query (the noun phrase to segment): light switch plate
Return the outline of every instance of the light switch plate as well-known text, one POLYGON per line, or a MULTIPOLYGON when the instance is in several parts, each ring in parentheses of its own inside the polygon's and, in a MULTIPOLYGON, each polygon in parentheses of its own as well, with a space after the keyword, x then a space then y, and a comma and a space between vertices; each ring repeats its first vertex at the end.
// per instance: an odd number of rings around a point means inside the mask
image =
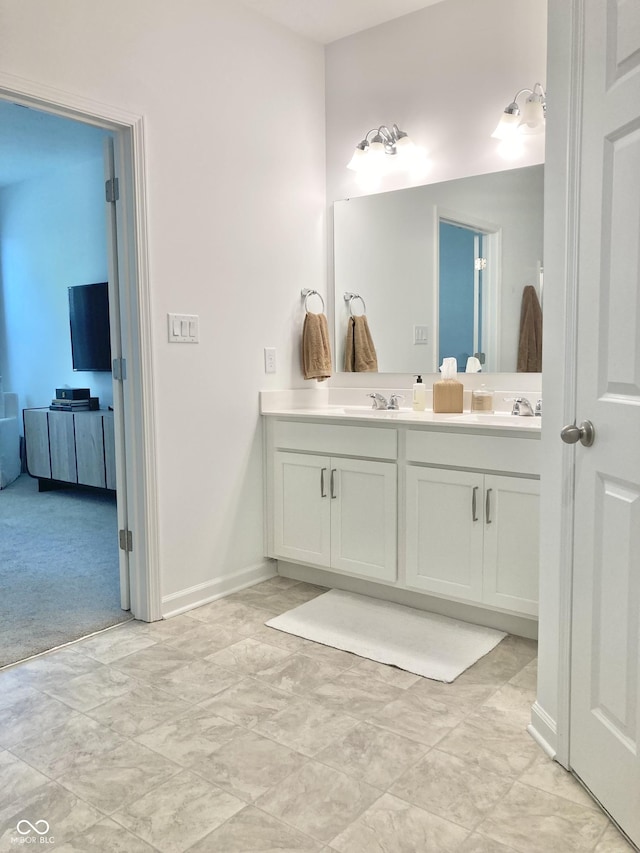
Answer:
POLYGON ((199 343, 199 319, 198 315, 177 314, 168 313, 168 338, 169 342, 182 343, 199 343))
POLYGON ((414 325, 414 344, 428 344, 428 327, 425 325, 414 325))

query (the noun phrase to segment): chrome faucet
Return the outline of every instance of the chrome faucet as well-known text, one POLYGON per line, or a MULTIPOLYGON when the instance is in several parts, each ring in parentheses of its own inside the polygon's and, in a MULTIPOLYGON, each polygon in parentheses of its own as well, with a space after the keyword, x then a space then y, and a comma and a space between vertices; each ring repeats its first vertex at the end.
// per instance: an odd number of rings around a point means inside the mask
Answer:
POLYGON ((372 408, 376 410, 392 410, 396 411, 399 410, 399 400, 404 399, 404 396, 395 393, 391 395, 388 401, 383 395, 378 392, 367 394, 367 396, 373 399, 373 403, 372 408))
POLYGON ((534 415, 540 417, 542 416, 542 400, 541 398, 537 401, 534 413, 534 415))
POLYGON ((373 401, 372 408, 378 410, 385 410, 389 408, 389 404, 386 398, 381 394, 377 392, 366 395, 374 400, 373 401))
POLYGON ((526 417, 534 416, 533 408, 529 400, 525 397, 520 397, 516 398, 507 398, 513 402, 512 415, 526 417))

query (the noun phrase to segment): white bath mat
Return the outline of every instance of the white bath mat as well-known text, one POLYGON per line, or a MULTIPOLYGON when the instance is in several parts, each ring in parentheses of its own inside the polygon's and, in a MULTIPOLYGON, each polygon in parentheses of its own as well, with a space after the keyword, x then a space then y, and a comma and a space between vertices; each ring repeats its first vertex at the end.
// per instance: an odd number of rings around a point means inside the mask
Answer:
POLYGON ((505 633, 389 602, 338 590, 331 590, 265 623, 270 627, 386 664, 435 680, 450 682, 490 651, 505 637, 505 633))

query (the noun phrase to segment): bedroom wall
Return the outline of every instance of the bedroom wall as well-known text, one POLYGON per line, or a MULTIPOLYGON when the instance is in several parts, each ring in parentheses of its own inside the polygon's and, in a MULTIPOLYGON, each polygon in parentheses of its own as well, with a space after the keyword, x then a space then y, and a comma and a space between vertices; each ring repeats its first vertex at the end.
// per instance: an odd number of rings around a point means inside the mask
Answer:
POLYGON ((20 408, 49 405, 56 388, 64 385, 90 387, 93 394, 100 397, 101 406, 105 407, 113 402, 111 375, 106 373, 74 373, 72 368, 67 287, 107 280, 105 208, 103 201, 103 167, 101 138, 96 133, 96 146, 85 162, 5 187, 0 192, 0 278, 4 311, 3 333, 5 348, 0 366, 5 388, 19 394, 20 408))

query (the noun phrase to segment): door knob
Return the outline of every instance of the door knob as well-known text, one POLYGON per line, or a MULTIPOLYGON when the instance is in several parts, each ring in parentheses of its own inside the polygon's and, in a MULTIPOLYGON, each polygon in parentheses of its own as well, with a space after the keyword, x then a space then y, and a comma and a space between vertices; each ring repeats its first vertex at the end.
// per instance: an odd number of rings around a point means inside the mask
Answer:
POLYGON ((585 420, 578 427, 574 424, 565 426, 561 431, 560 435, 563 441, 568 444, 573 444, 579 441, 586 447, 592 446, 595 438, 595 430, 591 421, 585 420))

